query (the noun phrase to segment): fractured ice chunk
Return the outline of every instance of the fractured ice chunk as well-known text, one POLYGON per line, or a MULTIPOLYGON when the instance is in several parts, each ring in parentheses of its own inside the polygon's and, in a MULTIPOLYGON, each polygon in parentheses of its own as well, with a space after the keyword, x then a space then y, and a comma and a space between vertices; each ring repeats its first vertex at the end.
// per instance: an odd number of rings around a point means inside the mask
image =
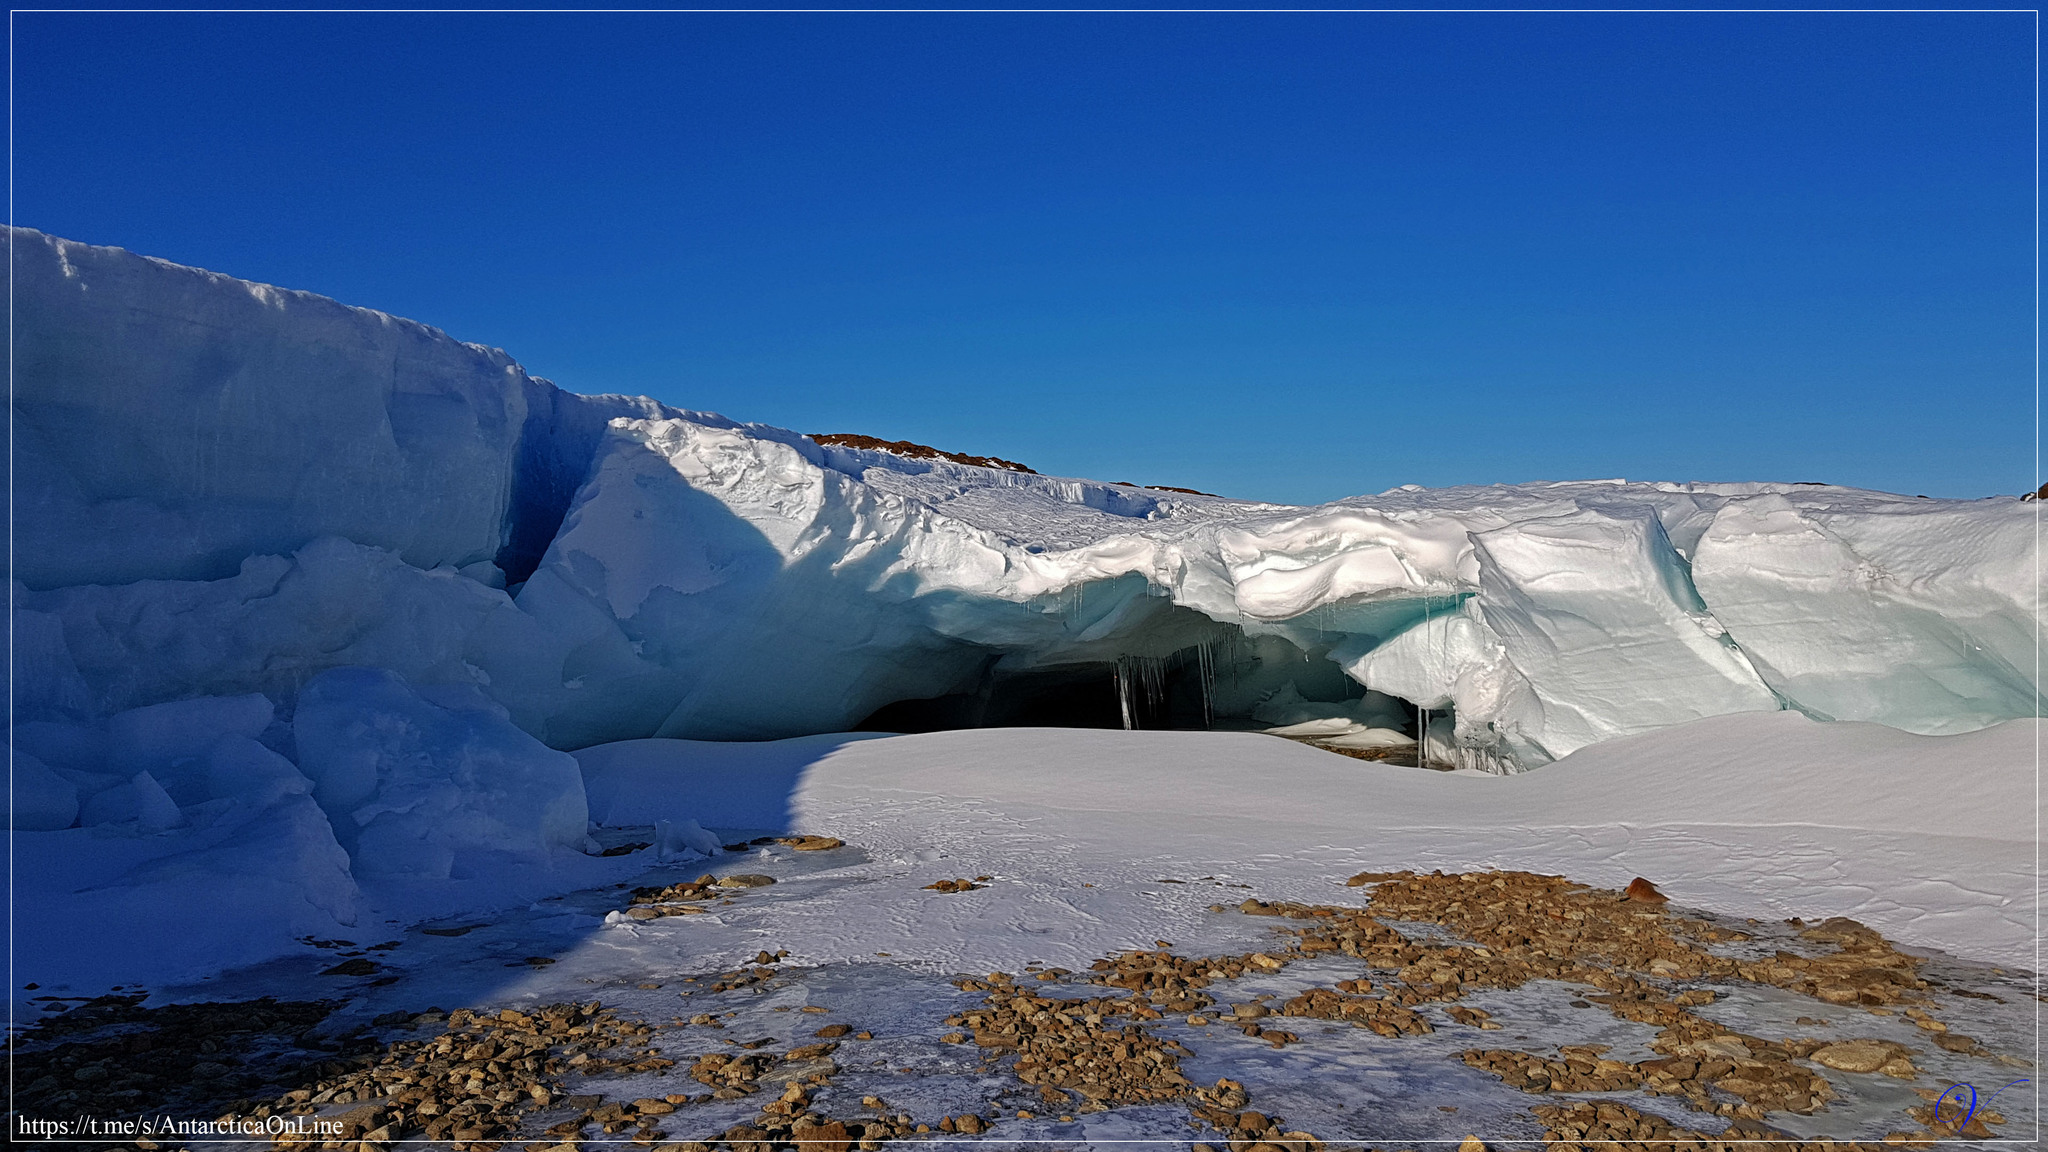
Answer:
POLYGON ((230 799, 253 808, 266 807, 288 796, 311 794, 313 783, 290 762, 255 740, 240 735, 221 738, 209 751, 204 762, 204 779, 209 800, 230 799))
POLYGON ((655 846, 658 858, 665 860, 691 856, 704 857, 715 855, 721 848, 719 840, 692 818, 677 822, 662 820, 657 822, 655 846))
POLYGON ((75 785, 58 774, 32 755, 16 750, 13 755, 12 787, 9 792, 9 828, 27 831, 44 831, 68 828, 76 820, 79 810, 78 790, 75 785))
POLYGON ((60 772, 100 773, 106 771, 108 748, 106 733, 84 725, 49 721, 29 721, 15 724, 10 733, 9 742, 17 751, 31 754, 48 766, 60 772))
POLYGON ((118 713, 107 722, 110 767, 121 772, 154 771, 184 759, 202 756, 226 735, 254 739, 270 725, 276 711, 268 698, 258 693, 230 697, 204 697, 153 705, 118 713))
POLYGON ((181 827, 187 822, 179 807, 149 772, 138 772, 128 782, 95 794, 85 802, 80 813, 80 823, 87 826, 135 822, 139 831, 153 833, 181 827))
POLYGON ((506 854, 543 861, 554 848, 586 850, 588 809, 576 760, 546 747, 508 722, 501 711, 482 708, 452 710, 429 701, 393 673, 379 669, 345 668, 322 673, 303 689, 292 727, 301 769, 314 783, 316 800, 329 816, 358 873, 448 878, 466 854, 506 854))

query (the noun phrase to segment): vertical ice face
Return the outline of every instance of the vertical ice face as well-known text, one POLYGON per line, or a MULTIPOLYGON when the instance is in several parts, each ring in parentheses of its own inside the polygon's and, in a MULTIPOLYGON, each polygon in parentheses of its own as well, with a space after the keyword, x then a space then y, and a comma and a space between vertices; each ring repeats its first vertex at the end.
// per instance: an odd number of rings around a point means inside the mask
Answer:
POLYGON ((423 568, 492 560, 504 542, 514 461, 527 410, 528 381, 503 352, 460 343, 426 326, 301 292, 284 290, 12 228, 15 286, 14 411, 18 474, 34 478, 16 491, 16 575, 31 587, 229 576, 250 555, 288 553, 316 537, 330 535, 384 548, 423 568))
POLYGON ((24 719, 56 719, 66 715, 115 712, 159 702, 263 692, 287 699, 315 674, 338 665, 367 665, 388 668, 418 682, 475 682, 486 653, 508 653, 503 662, 513 680, 549 655, 548 641, 505 595, 451 569, 421 570, 386 551, 327 536, 284 556, 253 556, 227 579, 81 585, 45 591, 17 591, 17 617, 33 621, 37 646, 17 663, 17 687, 38 707, 18 712, 24 719), (514 651, 527 653, 524 666, 509 658, 514 651))
POLYGON ((1778 709, 1781 704, 1723 632, 1691 585, 1686 569, 1651 507, 1621 508, 1606 503, 1518 520, 1471 532, 1471 595, 1449 610, 1423 608, 1417 622, 1380 643, 1370 637, 1345 642, 1331 653, 1353 679, 1454 717, 1431 740, 1446 760, 1501 770, 1530 768, 1599 741, 1723 713, 1778 709))
POLYGON ((1647 511, 1626 519, 1589 509, 1568 516, 1545 518, 1473 534, 1480 564, 1478 605, 1483 618, 1542 707, 1541 729, 1527 734, 1553 758, 1606 739, 1730 712, 1777 710, 1781 705, 1739 652, 1725 640, 1692 587, 1658 520, 1647 511))
POLYGON ((1693 575, 1716 614, 1771 686, 1812 716, 1829 719, 1874 720, 1927 735, 1965 731, 2041 710, 2042 700, 2032 678, 2034 615, 2020 566, 1993 558, 2024 554, 2031 544, 2032 517, 2024 508, 1926 509, 1908 501, 1890 510, 1851 515, 1825 509, 1801 509, 1782 496, 1761 496, 1722 507, 1699 544, 1693 575))
POLYGON ((1723 712, 1792 708, 1938 733, 2040 711, 2031 655, 2039 621, 2030 512, 2015 500, 1924 501, 1830 487, 1582 482, 1387 492, 1306 510, 820 446, 799 435, 623 396, 578 397, 527 375, 505 355, 375 311, 16 230, 15 736, 90 803, 104 790, 141 804, 143 771, 176 801, 202 786, 152 758, 80 769, 56 731, 133 743, 107 717, 162 703, 263 693, 288 716, 302 688, 337 667, 379 668, 420 690, 484 691, 519 729, 558 749, 651 735, 741 740, 846 729, 883 708, 940 696, 986 702, 997 680, 1097 669, 1113 716, 1118 668, 1135 724, 1176 669, 1193 668, 1201 698, 1188 713, 1246 716, 1299 687, 1341 713, 1342 676, 1452 718, 1430 737, 1457 762, 1526 768, 1590 743, 1723 712))
MULTIPOLYGON (((844 729, 891 700, 942 694, 987 657, 932 626, 931 612, 944 609, 942 589, 971 579, 992 587, 1006 569, 1003 555, 972 529, 933 516, 923 504, 878 492, 820 466, 788 444, 678 418, 615 421, 550 551, 520 594, 519 609, 568 648, 560 683, 546 691, 549 741, 575 748, 620 734, 749 739, 844 729)), ((991 594, 982 616, 1034 615, 991 594)))

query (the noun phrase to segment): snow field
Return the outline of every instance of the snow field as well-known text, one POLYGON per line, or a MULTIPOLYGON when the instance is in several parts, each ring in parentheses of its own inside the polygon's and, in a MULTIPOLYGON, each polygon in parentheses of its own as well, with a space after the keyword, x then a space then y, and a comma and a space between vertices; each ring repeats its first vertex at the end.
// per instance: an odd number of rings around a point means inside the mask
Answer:
MULTIPOLYGON (((958 1111, 997 1090, 971 1052, 934 1051, 925 1035, 950 973, 1074 967, 1164 939, 1185 955, 1255 948, 1271 927, 1226 911, 1244 897, 1343 904, 1359 870, 1521 868, 1614 888, 1647 876, 1678 904, 1761 921, 1847 916, 1956 963, 2038 969, 2035 510, 2012 498, 1938 502, 1822 485, 1581 482, 1387 492, 1301 509, 898 457, 630 397, 581 397, 529 376, 508 356, 381 313, 16 229, 18 371, 10 805, 18 983, 82 995, 131 984, 173 999, 347 994, 362 1016, 439 1004, 611 999, 654 1020, 685 1002, 663 981, 788 948, 795 972, 736 1017, 750 1027, 814 994, 891 1030, 862 1075, 933 1110, 958 1111), (905 704, 956 718, 1054 714, 1088 691, 1138 725, 1198 717, 1366 750, 1414 742, 1448 773, 1369 763, 1252 733, 993 728, 894 736, 843 731, 905 704), (709 873, 767 873, 779 880, 687 916, 624 919, 622 887, 709 873), (717 846, 790 831, 843 837, 829 853, 717 846), (342 947, 369 962, 374 976, 323 976, 342 947), (967 892, 928 885, 986 875, 967 892)), ((1204 1036, 1193 1075, 1260 1066, 1260 1103, 1336 1134, 1356 1107, 1452 1137, 1525 1112, 1464 1069, 1322 1035, 1282 1052, 1204 1036), (1311 1087, 1340 1075, 1365 1090, 1339 1099, 1311 1087), (1454 1120, 1427 1100, 1485 1100, 1454 1120)), ((1180 1111, 1135 1109, 1028 1131, 1048 1139, 1186 1136, 1180 1111)), ((1538 989, 1515 1004, 1548 1036, 1636 1043, 1575 1017, 1561 989, 1538 989)), ((1969 1002, 1953 1014, 2002 1051, 2024 1047, 2018 1015, 1969 1002)), ((1761 994, 1730 1006, 1731 1020, 1782 1021, 1791 1006, 1761 994)), ((1256 988, 1283 996, 1319 971, 1307 966, 1256 988)))
MULTIPOLYGON (((876 1041, 843 1043, 832 1085, 817 1097, 836 1116, 870 1093, 920 1119, 1003 1108, 998 1136, 1069 1141, 1190 1138, 1182 1106, 1120 1108, 1063 1121, 972 1045, 941 1044, 941 1018, 980 1003, 944 982, 951 975, 1072 968, 1165 939, 1178 956, 1237 955, 1274 946, 1277 921, 1236 912, 1244 898, 1358 906, 1366 893, 1343 882, 1357 871, 1523 869, 1615 888, 1647 875, 1683 909, 1705 908, 1756 935, 1743 957, 1801 945, 1784 919, 1852 915, 1904 943, 1960 956, 1930 960, 1940 1018, 1999 1053, 2024 1053, 2032 1042, 2024 973, 1990 974, 1983 963, 2024 964, 2032 958, 2032 721, 1943 738, 1774 713, 1724 717, 1601 745, 1524 776, 1432 772, 1359 762, 1261 734, 1015 730, 739 744, 645 739, 580 754, 600 843, 645 842, 660 823, 701 820, 727 841, 795 831, 844 838, 842 848, 810 853, 771 843, 703 859, 682 852, 598 858, 560 894, 471 902, 408 930, 392 905, 369 908, 349 940, 393 939, 371 972, 344 984, 317 974, 335 955, 319 948, 161 991, 170 1000, 261 993, 351 997, 333 1029, 430 1004, 516 1007, 596 999, 661 1027, 709 1011, 724 1024, 664 1031, 663 1054, 684 1059, 768 1036, 790 1048, 826 1022, 874 1031, 876 1041), (702 901, 699 914, 641 921, 619 916, 632 886, 665 884, 702 874, 766 873, 778 882, 702 901), (761 952, 786 952, 776 976, 726 982, 761 952), (1929 792, 1953 796, 1962 777, 1980 798, 1973 806, 1928 804, 1929 792), (927 889, 936 880, 981 876, 987 886, 955 894, 927 889), (1998 995, 2003 1004, 1949 996, 1947 986, 1998 995)), ((1530 1098, 1456 1058, 1474 1044, 1544 1052, 1559 1044, 1610 1044, 1614 1060, 1651 1060, 1654 1029, 1573 1003, 1583 990, 1541 982, 1518 991, 1477 991, 1457 1004, 1491 1013, 1503 1029, 1482 1035, 1439 1019, 1434 1035, 1385 1040, 1339 1024, 1292 1017, 1278 1023, 1302 1038, 1283 1047, 1172 1016, 1150 1027, 1193 1050, 1181 1066, 1198 1085, 1228 1075, 1251 1088, 1253 1106, 1328 1139, 1534 1138, 1530 1098)), ((1746 985, 1699 1012, 1740 1034, 1877 1038, 1913 1049, 1917 1081, 1827 1073, 1839 1098, 1815 1117, 1771 1116, 1793 1132, 1874 1137, 1902 1126, 1916 1086, 2024 1075, 1981 1057, 1942 1052, 1909 1020, 1746 985)), ((1359 974, 1356 962, 1332 956, 1218 984, 1220 1002, 1276 1001, 1359 974)), ((689 1105, 671 1131, 685 1139, 757 1116, 761 1098, 689 1105)), ((679 1090, 674 1079, 618 1073, 583 1086, 622 1101, 679 1090)), ((1678 1124, 1719 1129, 1674 1099, 1625 1099, 1678 1124)), ((1048 984, 1047 995, 1100 994, 1048 984)), ((365 900, 401 890, 394 877, 365 900)))

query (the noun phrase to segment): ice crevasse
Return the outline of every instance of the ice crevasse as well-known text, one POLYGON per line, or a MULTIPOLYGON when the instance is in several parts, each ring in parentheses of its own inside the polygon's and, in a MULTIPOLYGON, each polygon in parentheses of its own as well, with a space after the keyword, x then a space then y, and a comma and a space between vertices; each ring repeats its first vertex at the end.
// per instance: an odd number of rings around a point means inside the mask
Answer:
POLYGON ((15 716, 103 736, 111 716, 166 702, 260 694, 289 718, 313 681, 337 668, 376 668, 412 692, 467 692, 548 749, 651 736, 746 740, 847 729, 904 702, 951 701, 956 714, 1000 722, 1004 701, 1073 684, 1077 670, 1117 668, 1117 682, 1197 681, 1205 714, 1248 716, 1279 697, 1336 715, 1366 690, 1431 711, 1430 748, 1439 758, 1502 772, 1531 768, 1590 744, 1716 714, 1785 708, 1933 734, 1965 731, 2042 710, 2034 669, 2033 509, 2015 498, 1939 501, 1819 485, 1578 482, 1383 492, 1303 509, 822 446, 796 433, 626 397, 580 396, 528 375, 507 355, 380 312, 16 229, 15 716))

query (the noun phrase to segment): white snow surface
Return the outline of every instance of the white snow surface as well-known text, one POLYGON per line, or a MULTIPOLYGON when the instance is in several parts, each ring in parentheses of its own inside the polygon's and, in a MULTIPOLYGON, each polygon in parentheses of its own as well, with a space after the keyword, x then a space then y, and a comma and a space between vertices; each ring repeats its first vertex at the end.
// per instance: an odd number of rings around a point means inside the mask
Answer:
MULTIPOLYGON (((821 446, 796 433, 624 396, 580 397, 528 375, 506 355, 385 314, 17 228, 10 824, 16 836, 17 964, 81 981, 208 971, 288 953, 299 937, 531 901, 636 875, 638 861, 590 856, 585 821, 647 827, 671 857, 702 852, 708 829, 824 825, 907 873, 975 851, 1018 876, 1050 876, 987 935, 1099 956, 1105 935, 1182 916, 1178 899, 1077 890, 1062 877, 1172 867, 1258 878, 1270 897, 1320 892, 1334 871, 1371 866, 1545 866, 1604 884, 1648 874, 1681 901, 1866 918, 1907 940, 2016 961, 2032 914, 2013 835, 2036 811, 2015 783, 2040 715, 2033 508, 2013 498, 1945 502, 1827 486, 1596 481, 1388 492, 1302 509, 821 446), (970 700, 1073 668, 1115 669, 1130 702, 1199 668, 1204 714, 1385 744, 1425 708, 1424 756, 1513 779, 1370 766, 1263 735, 1025 729, 861 740, 831 735, 905 700, 970 700)), ((969 968, 1005 962, 941 906, 845 929, 845 954, 902 949, 920 932, 969 968)))
MULTIPOLYGON (((1364 763, 1259 734, 1010 729, 948 732, 841 743, 820 738, 763 745, 649 740, 579 752, 587 770, 619 792, 679 798, 664 816, 689 811, 687 797, 703 793, 707 824, 837 835, 866 850, 872 862, 849 874, 877 882, 869 895, 819 874, 817 901, 779 904, 772 931, 811 958, 856 961, 886 951, 951 971, 1015 970, 1030 960, 1078 968, 1116 949, 1199 938, 1215 887, 1159 882, 1214 877, 1249 885, 1261 898, 1344 903, 1343 880, 1361 870, 1532 869, 1610 888, 1647 876, 1679 905, 1760 918, 1850 916, 1903 943, 2031 969, 2035 962, 2036 720, 2013 721, 1963 736, 1925 737, 1865 723, 1822 723, 1782 712, 1716 717, 1587 749, 1534 773, 1505 777, 1364 763), (901 895, 934 879, 994 874, 991 890, 958 901, 901 895), (726 781, 745 779, 753 804, 736 810, 726 781)), ((615 927, 617 931, 661 933, 669 921, 615 927)))
MULTIPOLYGON (((1007 1118, 1037 1100, 975 1048, 941 1043, 942 1018, 978 1000, 947 985, 949 974, 1075 968, 1121 949, 1167 946, 1183 957, 1264 950, 1276 924, 1234 910, 1245 896, 1362 906, 1370 891, 1343 884, 1356 870, 1530 868, 1607 886, 1650 876, 1684 909, 1758 917, 1752 949, 1799 943, 1782 918, 1854 915, 1913 945, 1937 945, 1965 958, 1929 960, 1939 1018, 2003 1055, 2031 1054, 2030 982, 1979 965, 2032 963, 2033 720, 1941 738, 1778 713, 1723 716, 1582 751, 1538 772, 1507 777, 1386 767, 1251 733, 982 730, 882 738, 815 736, 760 744, 648 739, 580 751, 594 805, 623 823, 599 833, 619 844, 648 841, 649 825, 693 810, 743 824, 711 826, 727 839, 807 831, 847 838, 844 848, 810 853, 771 843, 703 860, 690 851, 589 860, 580 892, 463 911, 410 930, 379 908, 346 936, 359 949, 375 939, 375 973, 344 984, 322 974, 344 941, 302 946, 269 964, 153 990, 152 1003, 264 995, 349 997, 323 1030, 330 1035, 427 1004, 517 1008, 591 998, 663 1029, 655 1044, 676 1060, 763 1037, 780 1046, 808 1042, 816 1009, 877 1039, 849 1044, 824 1100, 836 1109, 873 1092, 921 1120, 1004 1102, 1000 1140, 1090 1148, 1128 1139, 1189 1140, 1184 1107, 1128 1107, 1067 1122, 1007 1118), (664 884, 701 874, 766 873, 778 882, 698 907, 701 914, 637 922, 620 915, 626 884, 664 884), (746 965, 758 950, 788 950, 776 976, 755 988, 718 993, 715 974, 746 965), (721 1015, 726 1029, 664 1027, 697 1011, 721 1015), (943 894, 925 884, 986 875, 986 888, 943 894), (1999 993, 1997 1004, 1951 993, 1999 993)), ((1538 1141, 1527 1096, 1457 1059, 1475 1038, 1426 1006, 1438 1033, 1386 1042, 1363 1030, 1305 1022, 1287 1048, 1169 1016, 1151 1028, 1188 1046, 1182 1067, 1193 1080, 1243 1079, 1258 1107, 1329 1139, 1387 1144, 1538 1141)), ((1771 989, 1736 986, 1701 1015, 1740 1033, 1878 1037, 1911 1045, 1922 1078, 1912 1084, 1823 1070, 1839 1095, 1823 1114, 1770 1116, 1796 1134, 1874 1139, 1894 1129, 1915 1088, 1968 1080, 1989 1089, 2016 1076, 1995 1060, 1943 1052, 1908 1020, 1843 1006, 1803 1025, 1815 1002, 1771 989)), ((1577 988, 1540 980, 1515 991, 1473 990, 1463 1002, 1500 1020, 1504 1045, 1612 1044, 1619 1059, 1647 1059, 1654 1028, 1576 1009, 1577 988)), ((1288 995, 1361 973, 1337 957, 1219 984, 1219 1000, 1288 995)), ((759 1111, 759 1100, 691 1105, 671 1134, 717 1133, 759 1111)), ((661 1093, 674 1079, 612 1072, 575 1086, 623 1100, 661 1093)), ((1672 1101, 1630 1096, 1627 1102, 1695 1127, 1703 1120, 1672 1101)))
MULTIPOLYGON (((1353 904, 1343 880, 1361 870, 1522 868, 1614 888, 1647 876, 1680 906, 1767 920, 1852 916, 1908 946, 2028 970, 2037 963, 2035 720, 2012 721, 1974 733, 1929 738, 1865 723, 1820 723, 1786 712, 1716 717, 1587 749, 1533 774, 1442 772, 1359 761, 1262 734, 992 728, 896 737, 851 734, 759 743, 641 740, 579 752, 597 820, 642 841, 668 821, 672 856, 693 857, 691 821, 727 839, 794 832, 840 836, 853 847, 835 855, 764 850, 661 868, 655 852, 608 858, 559 851, 551 860, 464 879, 370 876, 357 888, 302 779, 264 809, 235 809, 209 827, 148 835, 124 826, 18 833, 17 914, 49 928, 17 939, 17 975, 50 987, 95 990, 115 981, 160 985, 303 950, 295 936, 376 938, 427 915, 504 924, 508 948, 563 948, 556 981, 705 969, 781 946, 807 964, 897 962, 925 972, 1016 971, 1033 961, 1079 969, 1107 953, 1167 939, 1189 952, 1227 942, 1209 904, 1259 898, 1353 904), (706 915, 653 921, 562 919, 542 897, 708 871, 770 871, 781 884, 706 915), (988 888, 955 897, 923 890, 934 880, 992 875, 988 888)), ((455 967, 432 978, 455 990, 499 977, 455 967)))

